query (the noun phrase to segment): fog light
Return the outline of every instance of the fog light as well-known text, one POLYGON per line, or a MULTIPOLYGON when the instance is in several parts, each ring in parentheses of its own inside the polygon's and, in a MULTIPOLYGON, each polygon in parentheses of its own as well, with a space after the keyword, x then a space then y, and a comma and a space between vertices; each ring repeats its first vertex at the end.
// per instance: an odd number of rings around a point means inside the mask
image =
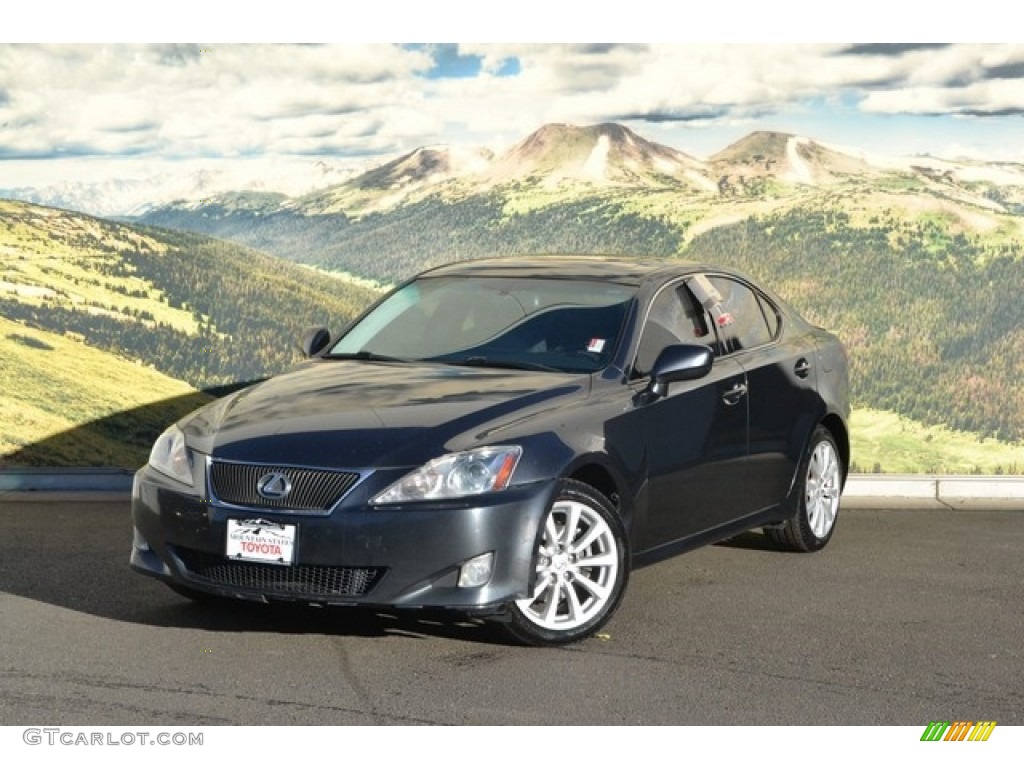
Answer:
POLYGON ((138 530, 133 527, 133 546, 135 550, 142 552, 148 552, 151 548, 139 532, 138 530))
POLYGON ((488 583, 493 573, 493 564, 494 556, 492 551, 473 558, 465 563, 461 568, 457 586, 465 588, 482 586, 488 583))

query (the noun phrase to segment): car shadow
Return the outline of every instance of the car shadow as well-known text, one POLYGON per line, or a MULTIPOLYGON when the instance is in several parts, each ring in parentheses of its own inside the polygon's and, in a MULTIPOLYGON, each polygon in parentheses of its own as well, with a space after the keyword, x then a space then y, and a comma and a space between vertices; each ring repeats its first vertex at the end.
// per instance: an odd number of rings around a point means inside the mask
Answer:
MULTIPOLYGON (((227 395, 263 380, 257 379, 198 390, 178 397, 157 401, 141 406, 116 412, 95 420, 81 423, 72 428, 23 445, 0 455, 0 471, 12 472, 22 469, 40 470, 70 468, 97 467, 134 470, 146 462, 152 444, 165 428, 189 413, 219 397, 227 395)), ((18 435, 9 435, 8 439, 16 439, 18 435)))
POLYGON ((716 543, 716 546, 747 550, 761 551, 766 552, 782 552, 781 548, 772 541, 769 537, 758 530, 752 530, 741 533, 729 538, 716 543))
MULTIPOLYGON (((152 443, 167 425, 214 399, 256 382, 241 382, 121 411, 0 455, 0 472, 14 476, 3 487, 16 489, 16 495, 0 493, 0 528, 4 533, 4 552, 0 560, 0 591, 112 620, 164 627, 192 628, 218 632, 262 631, 289 634, 315 634, 417 638, 444 637, 475 642, 510 644, 500 626, 454 613, 418 610, 396 612, 354 608, 315 608, 294 604, 264 604, 227 601, 205 604, 179 596, 162 583, 132 571, 127 565, 132 537, 129 494, 125 492, 123 501, 89 501, 90 492, 48 501, 42 492, 37 500, 28 500, 37 473, 83 466, 77 457, 94 455, 95 446, 114 439, 124 446, 123 481, 146 461, 152 443)), ((116 498, 116 494, 103 494, 104 499, 116 498)))
POLYGON ((399 611, 347 607, 319 608, 289 603, 260 604, 226 600, 196 602, 172 592, 165 584, 131 570, 128 561, 131 539, 130 500, 127 494, 121 501, 87 501, 87 492, 69 501, 24 501, 24 493, 12 500, 0 496, 0 527, 4 532, 4 554, 0 564, 0 592, 115 621, 152 626, 200 629, 215 632, 258 632, 341 636, 422 638, 439 637, 489 644, 512 644, 498 625, 451 612, 419 610, 399 611))
POLYGON ((155 626, 197 629, 216 632, 256 632, 301 635, 313 634, 335 636, 368 637, 400 637, 409 639, 442 638, 478 643, 508 645, 512 644, 496 624, 450 612, 422 610, 403 612, 385 611, 356 607, 313 607, 296 604, 263 604, 236 602, 195 602, 171 594, 168 599, 135 612, 134 622, 155 626))
MULTIPOLYGON (((315 634, 414 638, 439 637, 503 645, 516 644, 497 624, 454 613, 421 609, 401 611, 360 608, 317 608, 290 603, 263 604, 228 601, 198 603, 172 592, 165 584, 132 571, 127 564, 131 540, 130 501, 126 493, 123 501, 89 502, 87 492, 70 501, 11 501, 0 492, 0 528, 5 534, 5 553, 0 560, 0 591, 112 620, 161 627, 191 628, 217 632, 259 631, 287 634, 315 634)), ((255 382, 239 382, 119 412, 25 446, 0 457, 0 470, 43 470, 77 466, 73 458, 88 454, 99 441, 115 438, 128 448, 132 461, 121 467, 126 476, 147 460, 150 447, 163 428, 200 406, 255 382)), ((718 544, 725 547, 765 551, 779 551, 766 536, 748 531, 718 544)))

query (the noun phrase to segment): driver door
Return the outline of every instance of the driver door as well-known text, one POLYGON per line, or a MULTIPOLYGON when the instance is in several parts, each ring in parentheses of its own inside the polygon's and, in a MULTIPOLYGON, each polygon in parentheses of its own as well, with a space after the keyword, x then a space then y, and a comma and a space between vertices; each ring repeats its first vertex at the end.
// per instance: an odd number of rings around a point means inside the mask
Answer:
POLYGON ((633 526, 637 552, 650 549, 720 526, 749 512, 746 497, 748 462, 748 410, 745 369, 735 360, 718 354, 719 346, 714 325, 683 281, 664 287, 653 301, 641 337, 633 371, 643 385, 657 355, 667 344, 705 344, 717 352, 710 374, 699 380, 670 383, 666 396, 650 401, 639 400, 633 415, 641 431, 647 469, 646 493, 638 506, 639 518, 633 526))

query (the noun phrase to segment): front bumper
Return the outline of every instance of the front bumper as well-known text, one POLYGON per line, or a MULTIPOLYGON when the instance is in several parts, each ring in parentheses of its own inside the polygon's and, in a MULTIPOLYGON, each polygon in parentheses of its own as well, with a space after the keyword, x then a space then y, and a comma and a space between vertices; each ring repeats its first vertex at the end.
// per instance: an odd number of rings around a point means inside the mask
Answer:
POLYGON ((474 498, 447 502, 374 508, 366 502, 391 479, 371 477, 354 489, 328 514, 284 512, 263 508, 244 509, 223 504, 145 467, 135 475, 132 503, 134 535, 130 564, 136 571, 195 590, 228 597, 265 602, 281 600, 328 605, 452 608, 477 613, 499 612, 508 601, 528 596, 539 528, 555 494, 556 481, 546 481, 474 498), (245 562, 226 558, 227 520, 257 519, 297 526, 294 565, 245 562), (459 568, 474 557, 490 552, 494 555, 491 580, 479 587, 458 587, 459 568))

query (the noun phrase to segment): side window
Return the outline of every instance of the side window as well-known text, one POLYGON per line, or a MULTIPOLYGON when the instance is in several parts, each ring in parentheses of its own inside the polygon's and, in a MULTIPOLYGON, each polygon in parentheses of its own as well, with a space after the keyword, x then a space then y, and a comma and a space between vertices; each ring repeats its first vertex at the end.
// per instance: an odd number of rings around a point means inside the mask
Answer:
POLYGON ((729 278, 716 276, 707 278, 720 296, 721 310, 716 320, 718 330, 726 336, 730 351, 739 351, 769 343, 774 336, 769 327, 757 295, 748 286, 729 278))
POLYGON ((683 283, 663 289, 655 298, 651 305, 641 339, 633 369, 633 377, 647 376, 660 352, 667 346, 673 344, 705 344, 717 349, 717 339, 705 313, 683 283))

